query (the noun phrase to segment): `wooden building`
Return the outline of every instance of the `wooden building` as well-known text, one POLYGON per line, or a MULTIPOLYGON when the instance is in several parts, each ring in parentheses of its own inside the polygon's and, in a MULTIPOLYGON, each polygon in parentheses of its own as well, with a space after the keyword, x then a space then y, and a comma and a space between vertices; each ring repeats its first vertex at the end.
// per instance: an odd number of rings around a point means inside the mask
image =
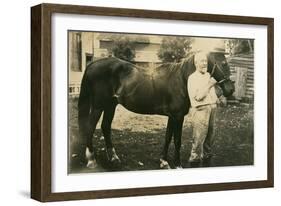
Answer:
POLYGON ((254 56, 253 52, 248 54, 237 54, 228 58, 228 62, 230 66, 231 72, 231 79, 236 82, 235 83, 235 93, 232 95, 234 96, 236 100, 253 103, 254 99, 254 56))

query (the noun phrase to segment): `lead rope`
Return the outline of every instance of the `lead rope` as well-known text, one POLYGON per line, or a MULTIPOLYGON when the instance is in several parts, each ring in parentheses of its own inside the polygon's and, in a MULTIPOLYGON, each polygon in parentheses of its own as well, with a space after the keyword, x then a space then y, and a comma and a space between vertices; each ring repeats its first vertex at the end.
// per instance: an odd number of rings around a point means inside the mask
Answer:
POLYGON ((216 61, 212 69, 212 71, 210 76, 212 77, 214 73, 215 69, 215 68, 217 65, 216 61))
POLYGON ((213 67, 211 72, 210 77, 213 77, 214 72, 216 68, 216 66, 223 75, 224 79, 223 79, 218 82, 217 83, 217 84, 221 84, 223 82, 227 80, 224 75, 222 71, 220 70, 222 69, 219 69, 216 62, 215 63, 213 67))

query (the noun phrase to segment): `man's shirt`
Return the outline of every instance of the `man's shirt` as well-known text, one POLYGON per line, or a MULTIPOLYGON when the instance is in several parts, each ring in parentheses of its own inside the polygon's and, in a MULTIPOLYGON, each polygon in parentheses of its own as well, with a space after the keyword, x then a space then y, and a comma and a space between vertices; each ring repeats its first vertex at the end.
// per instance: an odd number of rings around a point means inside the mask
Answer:
POLYGON ((210 88, 209 93, 208 91, 207 96, 200 101, 197 101, 195 98, 202 90, 207 88, 210 81, 211 81, 211 77, 209 73, 207 72, 204 74, 201 73, 197 71, 196 71, 190 75, 188 79, 188 91, 191 104, 192 107, 196 107, 211 104, 215 104, 217 101, 217 97, 214 86, 210 88))

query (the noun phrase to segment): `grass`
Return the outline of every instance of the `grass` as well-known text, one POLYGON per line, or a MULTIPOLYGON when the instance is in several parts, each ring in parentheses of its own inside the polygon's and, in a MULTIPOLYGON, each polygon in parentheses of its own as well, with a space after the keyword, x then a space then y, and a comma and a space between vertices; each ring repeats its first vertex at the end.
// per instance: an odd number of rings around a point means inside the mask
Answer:
MULTIPOLYGON (((79 164, 77 164, 76 154, 80 144, 77 121, 77 99, 70 99, 69 104, 69 173, 109 171, 126 171, 159 169, 159 164, 160 154, 164 144, 167 119, 165 116, 151 115, 141 115, 128 111, 121 106, 117 107, 112 126, 112 140, 118 155, 121 161, 120 167, 113 167, 107 160, 105 149, 105 145, 99 123, 93 138, 96 155, 99 167, 94 170, 84 168, 79 164)), ((248 106, 238 105, 229 105, 226 107, 219 107, 217 112, 215 138, 213 150, 215 155, 212 160, 211 166, 229 166, 252 165, 254 161, 254 150, 253 145, 254 141, 253 128, 253 108, 248 106)), ((185 118, 182 138, 181 157, 183 168, 189 168, 188 160, 192 142, 192 134, 189 114, 185 118)), ((174 146, 172 142, 169 151, 169 164, 173 167, 174 146)))

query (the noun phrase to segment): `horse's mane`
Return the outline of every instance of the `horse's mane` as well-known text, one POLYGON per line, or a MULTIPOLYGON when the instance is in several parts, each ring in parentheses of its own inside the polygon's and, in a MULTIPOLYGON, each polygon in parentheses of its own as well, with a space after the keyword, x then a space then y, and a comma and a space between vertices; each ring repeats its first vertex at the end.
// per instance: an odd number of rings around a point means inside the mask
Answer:
MULTIPOLYGON (((160 72, 171 73, 171 74, 182 70, 182 68, 184 68, 186 64, 192 63, 193 65, 193 59, 195 52, 190 52, 188 55, 179 62, 173 62, 163 63, 158 66, 154 68, 150 68, 148 69, 144 67, 139 66, 128 61, 115 57, 106 57, 98 59, 94 61, 87 65, 88 66, 92 65, 91 64, 106 60, 107 59, 117 59, 122 62, 123 62, 128 65, 130 65, 135 68, 139 70, 140 71, 144 71, 142 72, 147 73, 150 75, 154 72, 160 72)), ((186 72, 187 71, 182 71, 184 72, 186 72)))
POLYGON ((163 69, 171 71, 169 72, 174 72, 179 70, 184 67, 184 65, 192 62, 193 60, 193 58, 195 54, 195 52, 192 52, 188 54, 187 57, 183 58, 180 62, 174 62, 164 63, 157 67, 156 69, 162 70, 163 69))
POLYGON ((111 60, 115 59, 126 64, 131 66, 139 70, 143 70, 146 68, 144 68, 132 63, 132 62, 127 61, 114 56, 109 56, 111 57, 103 57, 95 60, 88 64, 87 67, 95 63, 101 62, 106 60, 113 59, 111 60))

